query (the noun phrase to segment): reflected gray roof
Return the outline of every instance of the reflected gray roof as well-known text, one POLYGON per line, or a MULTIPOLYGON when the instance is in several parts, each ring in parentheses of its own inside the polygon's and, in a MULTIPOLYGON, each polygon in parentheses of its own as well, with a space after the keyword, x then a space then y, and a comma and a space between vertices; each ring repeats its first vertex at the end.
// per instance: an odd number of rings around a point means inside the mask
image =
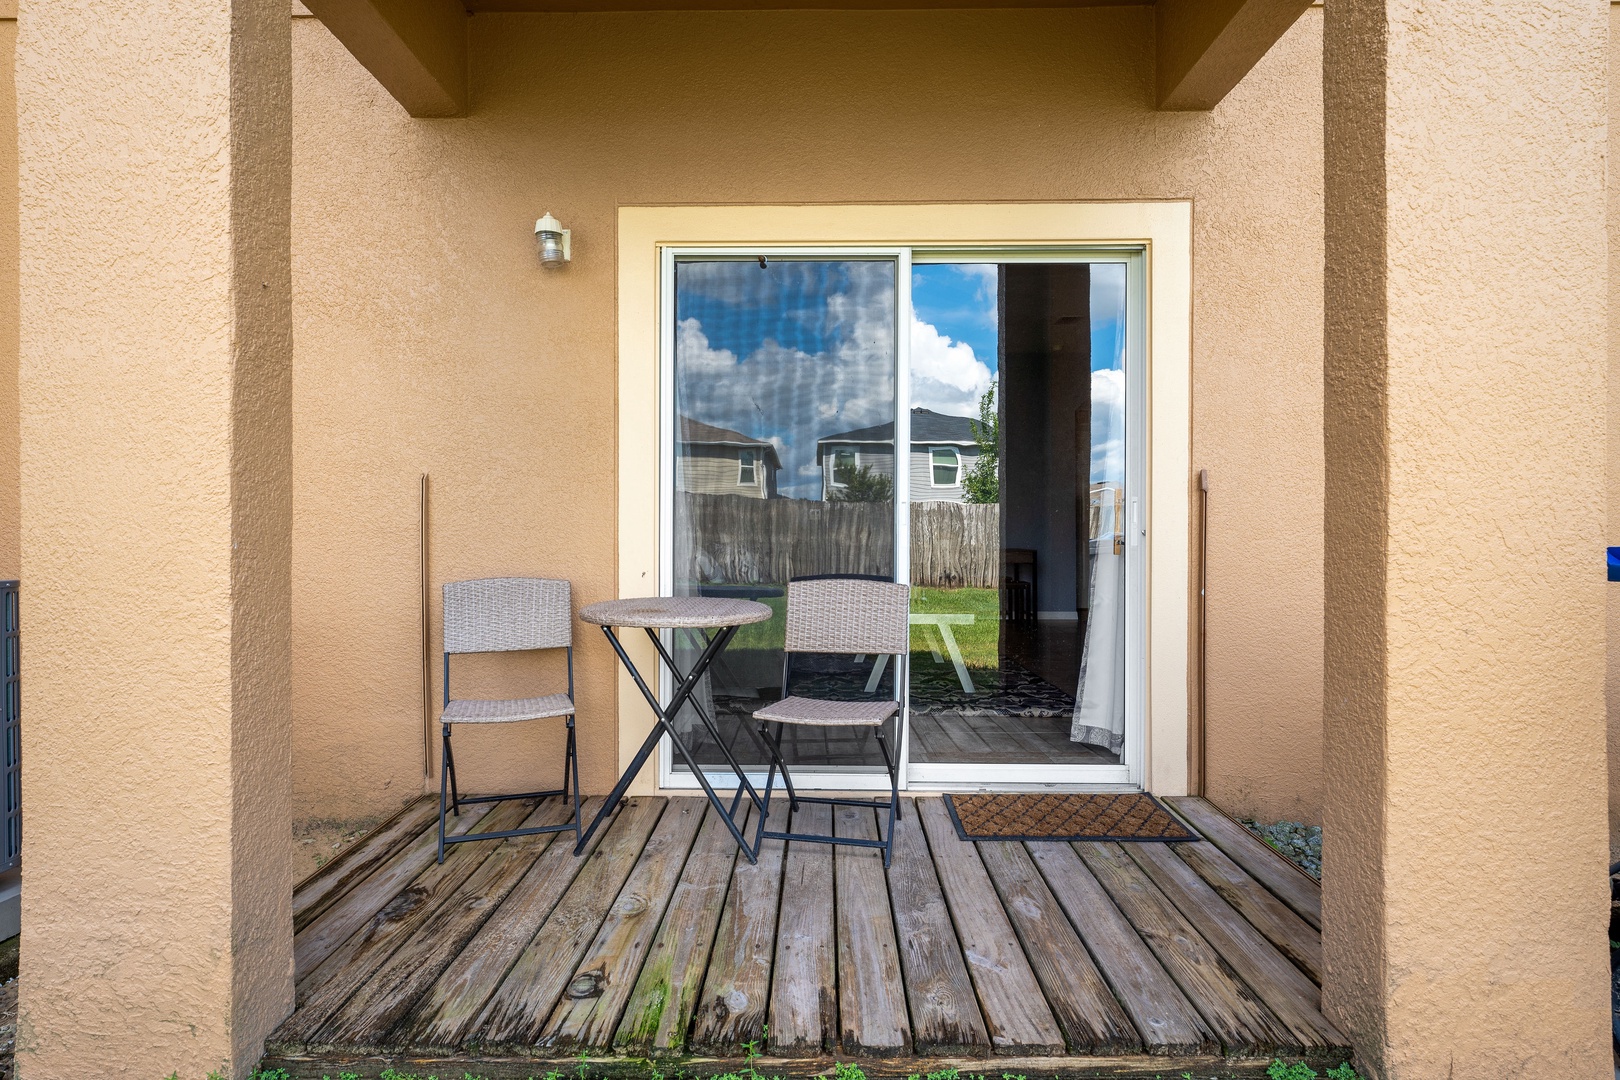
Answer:
POLYGON ((728 446, 759 449, 764 452, 765 460, 773 468, 779 470, 783 467, 774 445, 766 441, 749 437, 739 432, 704 423, 682 415, 679 419, 679 441, 684 444, 728 446))
MULTIPOLYGON (((913 408, 911 412, 910 440, 914 444, 956 445, 977 446, 974 429, 975 422, 972 418, 938 413, 922 408, 913 408)), ((892 445, 894 438, 894 422, 890 422, 827 436, 818 440, 818 462, 823 455, 823 446, 834 444, 861 444, 892 445)))

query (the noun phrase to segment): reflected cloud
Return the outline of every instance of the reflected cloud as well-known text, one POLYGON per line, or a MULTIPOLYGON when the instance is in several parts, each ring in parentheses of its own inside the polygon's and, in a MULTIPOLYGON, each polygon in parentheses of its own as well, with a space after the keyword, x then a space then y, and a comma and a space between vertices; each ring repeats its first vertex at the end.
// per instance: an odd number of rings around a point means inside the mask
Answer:
POLYGON ((991 368, 977 357, 972 346, 943 334, 933 325, 914 316, 911 325, 911 397, 913 405, 947 415, 978 417, 978 401, 995 379, 991 368))
POLYGON ((831 261, 772 262, 763 272, 755 262, 682 262, 677 269, 677 408, 680 414, 767 441, 776 447, 785 467, 779 492, 794 497, 820 498, 820 471, 815 462, 815 441, 828 434, 894 419, 895 285, 893 262, 831 261))
POLYGON ((1125 378, 1120 368, 1093 370, 1091 378, 1092 449, 1090 478, 1092 483, 1113 483, 1123 485, 1124 477, 1125 378))

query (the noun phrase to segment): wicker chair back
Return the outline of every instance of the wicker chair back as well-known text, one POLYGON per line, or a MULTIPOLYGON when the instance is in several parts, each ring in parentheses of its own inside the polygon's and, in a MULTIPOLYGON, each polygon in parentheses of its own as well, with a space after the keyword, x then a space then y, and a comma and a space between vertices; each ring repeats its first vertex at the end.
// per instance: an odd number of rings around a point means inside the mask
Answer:
POLYGON ((489 578, 443 584, 444 629, 444 652, 453 654, 561 648, 571 646, 572 617, 570 583, 565 580, 530 578, 489 578))
POLYGON ((909 649, 909 588, 906 584, 855 578, 815 578, 788 583, 785 651, 842 654, 906 654, 909 649))

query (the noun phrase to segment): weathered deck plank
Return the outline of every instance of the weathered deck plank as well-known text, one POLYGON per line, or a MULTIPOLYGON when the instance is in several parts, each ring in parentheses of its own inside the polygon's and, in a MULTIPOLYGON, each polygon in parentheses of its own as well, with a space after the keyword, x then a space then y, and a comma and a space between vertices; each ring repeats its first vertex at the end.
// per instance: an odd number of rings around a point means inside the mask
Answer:
MULTIPOLYGON (((990 1052, 1011 1071, 1088 1075, 1106 1061, 1168 1073, 1221 1048, 1210 1020, 1237 1055, 1275 1052, 1325 1065, 1343 1040, 1321 1016, 1311 963, 1320 964, 1320 939, 1307 921, 1212 842, 1152 847, 960 842, 938 798, 908 799, 889 873, 871 849, 771 842, 750 865, 702 799, 630 799, 577 859, 566 835, 460 846, 438 867, 429 814, 415 836, 396 817, 344 868, 300 885, 294 902, 310 916, 298 937, 307 958, 318 941, 322 960, 299 974, 300 1011, 268 1040, 285 1058, 332 1063, 377 1053, 445 1061, 469 1053, 535 1076, 580 1050, 628 1063, 635 1055, 741 1063, 753 1042, 783 1075, 825 1071, 829 1054, 878 1055, 867 1071, 920 1075, 954 1063, 972 1073, 990 1052), (1045 1023, 1047 1047, 1019 1057, 1008 1034, 1045 1023)), ((801 831, 875 838, 881 823, 874 811, 806 805, 793 817, 801 831)), ((454 828, 498 829, 523 805, 516 802, 468 809, 454 828)), ((554 820, 559 808, 547 803, 530 821, 554 820)))
POLYGON ((1117 844, 1097 842, 1076 843, 1077 852, 1222 1041, 1227 1054, 1267 1054, 1291 1044, 1290 1033, 1255 994, 1117 844))
POLYGON ((1129 922, 1068 843, 1045 842, 1026 845, 1046 884, 1093 955, 1100 970, 1151 1053, 1181 1056, 1214 1053, 1220 1049, 1213 1033, 1129 922))
MULTIPOLYGON (((450 848, 443 863, 433 863, 299 983, 297 1008, 281 1029, 289 1042, 310 1043, 330 1017, 401 947, 409 942, 431 915, 480 867, 500 842, 461 845, 450 848)), ((526 801, 500 803, 481 820, 489 832, 519 828, 521 823, 546 813, 526 801)))
MULTIPOLYGON (((837 971, 841 1046, 847 1055, 891 1056, 908 1052, 911 1035, 894 926, 881 853, 875 849, 839 844, 835 849, 835 916, 837 931, 837 971)), ((873 809, 841 806, 834 808, 834 830, 838 837, 876 840, 878 832, 873 809)))
POLYGON ((1202 798, 1179 797, 1168 800, 1176 811, 1184 815, 1206 838, 1240 866, 1255 880, 1261 883, 1319 932, 1321 928, 1321 892, 1319 884, 1256 837, 1245 828, 1202 798))
MULTIPOLYGON (((294 937, 295 978, 302 981, 338 947, 388 904, 419 874, 437 858, 437 831, 424 833, 401 852, 368 875, 332 903, 294 937)), ((474 829, 496 804, 477 804, 464 809, 459 818, 452 818, 446 832, 456 836, 474 829)))
POLYGON ((918 811, 977 994, 994 1051, 998 1054, 1041 1055, 1060 1053, 1064 1047, 1064 1036, 1050 1009, 975 846, 958 838, 941 799, 919 801, 918 811))
POLYGON ((1173 845, 1177 854, 1281 951, 1298 965, 1320 986, 1323 969, 1321 940, 1318 932, 1269 890, 1254 880, 1218 848, 1206 842, 1173 845))
MULTIPOLYGON (((497 909, 520 879, 551 845, 559 833, 492 841, 491 850, 478 869, 423 921, 407 941, 369 977, 318 1032, 314 1041, 323 1045, 382 1048, 390 1029, 457 955, 490 914, 497 909)), ((570 822, 573 806, 553 797, 534 813, 522 827, 542 827, 570 822)), ((562 834, 564 841, 573 843, 573 832, 562 834)))
POLYGON ((541 1048, 571 1052, 609 1046, 674 891, 709 807, 702 799, 677 799, 669 804, 607 915, 535 1044, 541 1048))
MULTIPOLYGON (((785 842, 767 839, 761 846, 756 865, 740 858, 736 859, 701 996, 692 1026, 691 1047, 695 1053, 723 1054, 762 1039, 766 1021, 782 883, 785 842)), ((752 839, 757 821, 751 808, 744 834, 752 839)), ((778 803, 780 815, 785 813, 785 803, 778 803)))
POLYGON ((538 1039, 551 1013, 639 857, 668 801, 661 798, 635 798, 617 812, 611 843, 603 843, 583 867, 534 938, 518 958, 469 1030, 468 1043, 482 1048, 529 1047, 538 1039))
MULTIPOLYGON (((590 837, 581 856, 574 856, 571 843, 557 841, 550 846, 406 1016, 400 1020, 386 1042, 391 1046, 448 1052, 464 1044, 479 1013, 511 967, 606 836, 612 835, 618 819, 617 815, 590 837)), ((582 804, 581 815, 591 821, 604 800, 595 796, 582 804)))
POLYGON ((1320 994, 1315 984, 1286 958, 1163 843, 1121 845, 1160 890, 1166 895, 1297 1039, 1299 1045, 1308 1048, 1346 1047, 1349 1041, 1320 1013, 1320 994))
POLYGON ((694 844, 639 975, 613 1042, 617 1051, 638 1054, 683 1052, 732 874, 739 850, 722 817, 710 811, 694 844))
POLYGON ((915 800, 905 800, 904 820, 897 824, 892 862, 888 877, 906 995, 910 1007, 916 1055, 983 1054, 989 1049, 989 1038, 923 831, 918 818, 915 800))
POLYGON ((295 888, 293 906, 295 932, 300 931, 354 884, 386 863, 393 855, 436 823, 437 802, 431 797, 423 796, 404 807, 390 819, 379 824, 372 832, 317 870, 295 888))
MULTIPOLYGON (((837 1000, 834 963, 835 955, 833 853, 826 845, 802 842, 787 843, 769 1013, 768 1053, 783 1057, 815 1056, 831 1050, 837 1035, 837 1000)), ((831 836, 832 822, 830 807, 806 803, 791 816, 791 831, 831 836)))
POLYGON ((985 842, 977 845, 982 859, 1069 1046, 1072 1052, 1112 1054, 1142 1050, 1141 1038, 1115 998, 1022 845, 1014 842, 985 842))

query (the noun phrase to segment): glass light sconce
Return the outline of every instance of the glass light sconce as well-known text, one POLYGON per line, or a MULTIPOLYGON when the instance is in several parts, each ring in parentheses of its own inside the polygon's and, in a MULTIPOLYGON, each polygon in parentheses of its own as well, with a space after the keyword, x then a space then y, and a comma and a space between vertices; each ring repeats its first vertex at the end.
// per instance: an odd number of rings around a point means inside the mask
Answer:
POLYGON ((571 260, 571 230, 563 228, 559 220, 547 211, 536 223, 535 229, 540 259, 543 266, 553 269, 560 267, 571 260))

